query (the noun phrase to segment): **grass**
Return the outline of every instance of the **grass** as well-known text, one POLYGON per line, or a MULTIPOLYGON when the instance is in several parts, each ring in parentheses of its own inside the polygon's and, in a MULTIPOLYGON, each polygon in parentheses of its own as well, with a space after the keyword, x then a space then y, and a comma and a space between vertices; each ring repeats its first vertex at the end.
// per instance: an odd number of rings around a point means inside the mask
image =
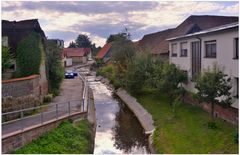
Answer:
POLYGON ((171 154, 180 153, 182 154, 187 153, 191 154, 192 153, 238 153, 238 145, 234 141, 234 136, 238 131, 237 127, 220 119, 216 119, 217 129, 211 129, 206 125, 210 118, 209 114, 198 107, 186 104, 180 104, 177 110, 177 117, 174 117, 171 107, 167 98, 163 95, 153 90, 144 90, 146 91, 136 97, 141 104, 152 114, 154 121, 156 129, 154 133, 153 139, 155 147, 157 153, 167 153, 171 154))
POLYGON ((16 151, 15 153, 20 154, 89 154, 93 153, 93 146, 92 139, 93 141, 92 133, 92 129, 91 125, 88 121, 84 120, 83 120, 76 124, 73 124, 68 121, 65 121, 61 123, 58 127, 40 137, 32 142, 17 150, 16 151))

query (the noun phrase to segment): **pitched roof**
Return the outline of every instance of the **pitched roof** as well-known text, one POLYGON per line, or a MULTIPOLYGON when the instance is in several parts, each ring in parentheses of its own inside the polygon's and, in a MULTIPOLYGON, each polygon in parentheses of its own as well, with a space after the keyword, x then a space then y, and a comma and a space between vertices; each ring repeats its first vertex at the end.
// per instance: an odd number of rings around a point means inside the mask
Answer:
POLYGON ((235 29, 237 28, 238 30, 239 23, 237 22, 233 23, 232 23, 216 27, 212 28, 197 32, 189 34, 176 37, 167 39, 169 41, 179 39, 190 37, 198 35, 201 35, 211 33, 225 30, 230 29, 235 29))
POLYGON ((169 38, 174 37, 180 36, 197 32, 215 27, 219 26, 236 22, 238 22, 238 17, 226 16, 221 16, 203 15, 193 15, 191 16, 190 16, 174 29, 169 38))
POLYGON ((168 41, 165 40, 167 39, 185 35, 197 32, 211 28, 235 22, 238 22, 238 17, 223 16, 219 16, 199 15, 194 15, 190 16, 179 25, 176 28, 172 29, 165 30, 158 32, 150 34, 145 35, 139 42, 139 46, 142 47, 147 47, 151 49, 153 54, 163 54, 168 53, 168 49, 169 49, 168 45, 168 41))
POLYGON ((150 34, 145 35, 139 42, 138 45, 143 48, 149 48, 151 50, 152 54, 162 54, 168 52, 168 42, 166 40, 171 33, 173 29, 168 29, 166 30, 165 30, 158 32, 150 34))
POLYGON ((106 43, 101 50, 97 53, 96 58, 97 59, 101 59, 107 54, 111 47, 112 46, 111 43, 106 43))
POLYGON ((31 20, 13 21, 2 20, 2 36, 7 36, 8 38, 8 43, 10 48, 11 46, 11 51, 14 52, 16 52, 17 46, 20 41, 31 33, 34 32, 36 32, 40 34, 42 38, 46 38, 46 37, 43 30, 42 30, 38 21, 38 19, 29 19, 31 20))
POLYGON ((82 57, 87 55, 91 50, 90 48, 64 48, 63 51, 64 56, 69 57, 82 57))

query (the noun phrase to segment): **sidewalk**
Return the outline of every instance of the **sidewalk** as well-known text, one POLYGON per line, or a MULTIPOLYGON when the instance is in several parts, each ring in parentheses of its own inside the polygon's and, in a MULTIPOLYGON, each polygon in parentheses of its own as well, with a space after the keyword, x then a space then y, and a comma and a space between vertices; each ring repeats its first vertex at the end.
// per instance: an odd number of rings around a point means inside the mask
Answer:
MULTIPOLYGON (((71 101, 70 104, 70 111, 71 113, 76 112, 82 109, 81 107, 82 101, 83 85, 81 80, 80 77, 76 77, 73 79, 64 79, 62 86, 61 85, 60 95, 54 98, 52 103, 50 103, 48 107, 44 110, 44 114, 42 118, 43 122, 50 121, 48 120, 56 119, 56 103, 62 103, 58 105, 58 117, 65 116, 63 115, 68 115, 68 102, 71 101)), ((2 135, 8 134, 22 129, 23 128, 32 127, 30 126, 36 125, 41 123, 41 114, 37 114, 30 117, 7 124, 2 125, 2 135)))

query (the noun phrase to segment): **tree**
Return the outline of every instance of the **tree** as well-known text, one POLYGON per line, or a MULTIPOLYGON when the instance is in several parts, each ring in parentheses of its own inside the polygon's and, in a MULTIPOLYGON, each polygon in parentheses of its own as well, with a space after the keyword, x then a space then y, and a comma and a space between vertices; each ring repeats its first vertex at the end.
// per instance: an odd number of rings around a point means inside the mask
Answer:
POLYGON ((44 53, 42 41, 40 35, 40 34, 33 32, 25 38, 20 42, 17 48, 17 54, 16 59, 18 76, 22 77, 27 76, 34 74, 39 74, 41 61, 43 61, 43 55, 44 53))
POLYGON ((120 68, 126 69, 127 65, 133 61, 133 57, 134 57, 137 50, 137 48, 134 44, 130 39, 130 33, 126 32, 123 32, 116 35, 114 35, 114 41, 112 43, 112 48, 111 46, 112 53, 111 57, 113 61, 114 61, 118 64, 120 68))
POLYGON ((68 48, 77 48, 77 47, 76 43, 72 41, 71 43, 70 41, 68 48))
POLYGON ((10 67, 11 65, 11 61, 10 48, 8 47, 2 46, 2 71, 4 71, 10 67))
POLYGON ((79 34, 76 40, 75 39, 76 45, 78 48, 85 48, 89 47, 89 49, 92 45, 90 40, 88 36, 83 34, 79 34))
POLYGON ((115 34, 111 34, 107 39, 106 43, 109 43, 119 39, 120 38, 124 38, 126 40, 130 40, 131 35, 128 31, 126 27, 121 33, 115 34))
POLYGON ((137 93, 141 92, 142 88, 147 84, 148 79, 151 75, 153 67, 153 63, 150 54, 138 54, 134 57, 133 62, 134 63, 129 64, 124 80, 124 84, 127 89, 132 93, 137 93))
POLYGON ((231 103, 231 99, 230 95, 231 95, 230 91, 231 87, 230 82, 231 78, 224 74, 217 66, 218 65, 214 65, 212 70, 209 69, 205 72, 199 75, 199 77, 197 78, 195 87, 198 91, 196 95, 197 99, 201 102, 206 102, 211 104, 211 116, 213 122, 214 120, 214 112, 215 104, 219 104, 225 106, 229 106, 231 103))
POLYGON ((182 89, 182 83, 186 83, 187 81, 187 74, 183 71, 178 68, 175 64, 170 64, 166 63, 162 65, 164 66, 163 67, 161 73, 160 72, 161 76, 159 77, 161 77, 158 81, 158 87, 159 87, 161 91, 166 92, 170 100, 170 104, 172 105, 173 99, 179 96, 182 89))
POLYGON ((62 51, 57 45, 55 42, 50 40, 46 42, 47 50, 47 68, 48 74, 49 88, 50 92, 55 96, 59 94, 59 89, 64 77, 64 69, 62 65, 61 59, 62 51))

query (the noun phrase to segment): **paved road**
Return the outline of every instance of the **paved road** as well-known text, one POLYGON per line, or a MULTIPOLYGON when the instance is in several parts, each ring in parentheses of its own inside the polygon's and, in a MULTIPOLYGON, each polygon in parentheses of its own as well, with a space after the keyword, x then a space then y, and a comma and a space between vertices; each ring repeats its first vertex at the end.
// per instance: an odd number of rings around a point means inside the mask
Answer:
MULTIPOLYGON (((54 119, 56 119, 56 103, 62 103, 58 105, 59 112, 58 110, 58 116, 63 116, 68 114, 68 101, 71 101, 70 106, 70 112, 76 112, 80 110, 81 108, 82 100, 82 94, 83 86, 80 77, 76 77, 73 79, 64 79, 63 83, 61 87, 61 91, 60 95, 54 98, 52 103, 49 104, 49 105, 44 111, 42 119, 44 121, 48 121, 54 119)), ((2 125, 2 135, 3 135, 17 131, 22 129, 22 127, 27 128, 25 127, 30 127, 41 123, 41 114, 39 114, 28 118, 11 123, 2 125)))

